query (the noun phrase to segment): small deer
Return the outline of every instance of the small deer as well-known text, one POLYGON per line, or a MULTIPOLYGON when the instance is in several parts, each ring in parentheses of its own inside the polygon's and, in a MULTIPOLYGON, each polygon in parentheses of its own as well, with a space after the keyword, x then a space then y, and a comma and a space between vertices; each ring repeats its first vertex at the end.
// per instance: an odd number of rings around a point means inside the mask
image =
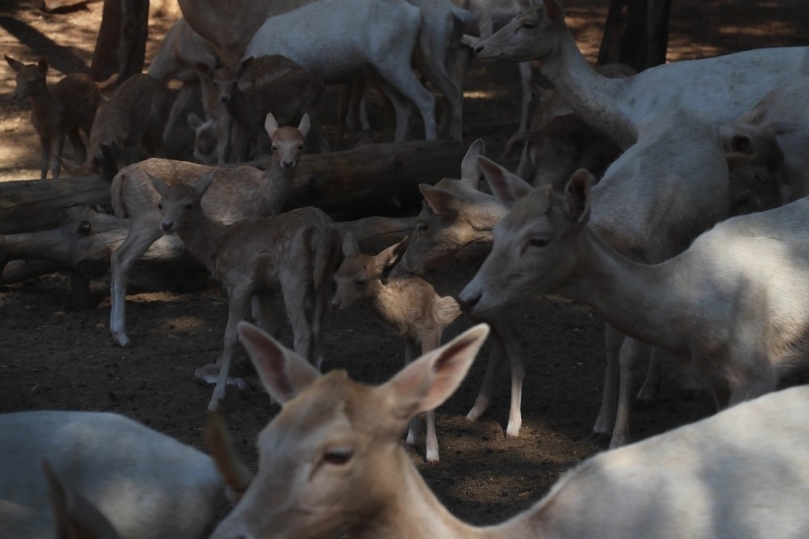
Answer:
POLYGON ((66 136, 77 153, 78 161, 85 161, 86 149, 80 131, 89 137, 101 96, 101 92, 113 85, 117 79, 115 75, 103 83, 97 83, 86 74, 76 73, 67 75, 49 89, 46 80, 49 64, 47 58, 42 58, 35 64, 25 64, 6 55, 5 60, 16 73, 16 88, 12 95, 15 100, 30 98, 31 106, 31 122, 39 137, 41 145, 41 180, 46 179, 49 167, 53 178, 60 178, 61 160, 66 136))
MULTIPOLYGON (((331 303, 332 310, 343 310, 357 303, 365 305, 375 317, 402 336, 405 342, 405 360, 408 364, 417 357, 418 344, 421 344, 421 354, 439 347, 443 330, 460 316, 460 310, 454 298, 438 296, 431 284, 419 277, 394 270, 388 278, 384 280, 383 273, 394 265, 406 249, 408 237, 374 256, 362 254, 353 235, 347 231, 343 241, 343 262, 334 276, 337 289, 331 303)), ((426 461, 435 463, 439 460, 434 411, 430 409, 427 413, 426 461)), ((413 445, 418 441, 420 421, 415 417, 407 435, 407 443, 413 445)))
MULTIPOLYGON (((212 169, 192 163, 162 159, 150 159, 122 169, 113 179, 111 196, 114 213, 120 219, 129 218, 131 224, 125 240, 111 256, 111 296, 110 333, 120 346, 129 346, 130 340, 126 332, 125 311, 127 279, 133 265, 162 234, 159 224, 162 218, 156 206, 160 197, 146 174, 158 175, 166 183, 192 183, 212 169)), ((287 126, 279 127, 272 115, 267 115, 265 127, 273 143, 272 167, 266 171, 246 166, 213 170, 216 180, 202 202, 207 215, 225 224, 229 224, 247 217, 280 213, 287 200, 309 126, 308 116, 304 115, 298 127, 287 126)))
MULTIPOLYGON (((160 226, 164 233, 178 233, 193 257, 208 268, 214 277, 222 281, 228 291, 229 301, 229 315, 224 340, 224 350, 219 363, 219 375, 209 407, 215 410, 224 397, 227 379, 237 338, 236 325, 245 318, 252 296, 257 296, 259 318, 263 327, 269 329, 273 298, 277 290, 281 290, 294 336, 294 348, 301 355, 315 358, 318 366, 323 362, 322 321, 328 298, 329 287, 339 254, 339 232, 326 214, 313 207, 301 208, 276 216, 250 218, 228 225, 211 220, 202 208, 202 197, 211 185, 215 173, 209 172, 193 186, 181 184, 168 185, 155 176, 148 175, 160 197, 157 207, 163 216, 160 226), (313 322, 310 326, 305 313, 305 303, 311 289, 314 294, 313 322)), ((210 369, 203 368, 196 373, 198 377, 204 377, 210 369)))
MULTIPOLYGON (((348 533, 352 538, 531 539, 654 539, 735 537, 802 539, 809 529, 809 514, 803 509, 809 493, 809 431, 806 420, 809 409, 809 387, 801 386, 768 395, 695 423, 617 450, 599 454, 563 475, 542 500, 503 523, 475 528, 453 516, 434 495, 402 447, 400 437, 410 418, 423 411, 437 407, 453 394, 463 379, 488 333, 485 324, 474 327, 447 344, 415 360, 383 385, 371 387, 352 381, 343 370, 321 375, 307 362, 245 322, 238 330, 267 391, 284 405, 281 411, 260 434, 258 471, 234 509, 215 529, 211 539, 278 537, 333 537, 348 533)), ((232 452, 212 451, 221 471, 243 467, 232 452)), ((210 421, 205 437, 211 439, 223 422, 210 421)))

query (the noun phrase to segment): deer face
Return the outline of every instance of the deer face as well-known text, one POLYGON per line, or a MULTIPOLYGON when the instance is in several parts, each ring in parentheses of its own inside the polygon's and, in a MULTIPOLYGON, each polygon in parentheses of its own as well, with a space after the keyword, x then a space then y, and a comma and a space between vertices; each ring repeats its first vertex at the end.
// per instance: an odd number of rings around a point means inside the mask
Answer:
POLYGON ((46 58, 42 58, 37 64, 24 64, 8 56, 5 56, 6 61, 16 73, 16 86, 15 90, 12 94, 12 98, 16 100, 25 99, 42 91, 46 90, 46 77, 48 69, 48 62, 46 58))

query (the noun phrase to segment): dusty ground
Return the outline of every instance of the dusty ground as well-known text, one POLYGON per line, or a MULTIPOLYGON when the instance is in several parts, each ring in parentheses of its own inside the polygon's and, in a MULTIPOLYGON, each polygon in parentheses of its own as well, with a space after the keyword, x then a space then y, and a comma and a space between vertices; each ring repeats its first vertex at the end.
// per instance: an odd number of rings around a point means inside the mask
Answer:
MULTIPOLYGON (((87 312, 70 312, 68 278, 56 274, 20 285, 0 288, 0 412, 34 409, 115 410, 201 448, 201 425, 211 389, 194 382, 193 369, 213 359, 220 349, 226 317, 226 302, 215 288, 201 293, 145 293, 129 295, 129 328, 135 347, 126 350, 113 346, 107 328, 109 312, 108 282, 93 283, 93 294, 100 308, 87 312)), ((605 448, 586 440, 599 407, 603 368, 603 325, 586 307, 548 296, 514 309, 513 315, 522 338, 526 368, 522 437, 508 441, 503 435, 508 409, 508 375, 502 372, 489 413, 473 425, 462 419, 474 401, 486 365, 484 352, 458 393, 437 413, 442 460, 439 466, 425 466, 419 450, 412 458, 440 498, 457 516, 476 523, 498 522, 537 501, 567 468, 605 448)), ((765 46, 804 44, 809 22, 809 7, 801 0, 775 2, 715 0, 675 0, 672 18, 670 60, 694 58, 765 46)), ((90 62, 102 4, 89 4, 89 10, 67 15, 47 15, 34 8, 34 2, 0 2, 0 37, 4 53, 30 61, 45 53, 51 58, 53 80, 90 62)), ((379 384, 402 366, 402 344, 361 309, 348 314, 328 313, 326 369, 345 368, 358 380, 379 384)), ((496 151, 515 129, 519 109, 517 68, 505 65, 476 66, 467 86, 465 140, 481 137, 496 151)), ((38 142, 28 122, 28 104, 12 102, 13 76, 4 62, 0 74, 0 179, 32 178, 38 175, 38 142)), ((713 408, 707 395, 686 400, 671 379, 667 382, 655 407, 635 412, 632 425, 635 438, 644 438, 709 415, 713 408)), ((279 411, 261 391, 231 392, 223 408, 242 456, 254 466, 256 433, 279 411)), ((587 55, 595 54, 606 12, 606 0, 567 1, 569 19, 587 55)), ((152 57, 171 20, 153 19, 148 58, 152 57)), ((282 341, 291 342, 287 327, 280 334, 282 341)))

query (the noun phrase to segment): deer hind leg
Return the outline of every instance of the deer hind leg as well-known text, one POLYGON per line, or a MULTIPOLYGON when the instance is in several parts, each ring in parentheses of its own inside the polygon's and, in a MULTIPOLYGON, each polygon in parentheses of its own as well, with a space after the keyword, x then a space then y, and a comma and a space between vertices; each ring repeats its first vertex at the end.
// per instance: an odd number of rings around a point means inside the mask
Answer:
POLYGON ((620 382, 618 404, 615 426, 610 444, 610 449, 618 448, 630 443, 630 430, 629 426, 630 416, 632 381, 632 368, 638 359, 647 358, 650 352, 650 347, 630 337, 626 337, 621 348, 620 357, 620 382))
POLYGON ((126 287, 130 271, 135 263, 162 234, 158 222, 151 220, 144 222, 134 221, 131 226, 124 241, 113 253, 110 259, 111 265, 111 298, 110 331, 113 338, 120 346, 125 347, 130 344, 130 340, 126 333, 125 309, 126 297, 126 287))
MULTIPOLYGON (((403 97, 416 106, 422 117, 424 124, 426 140, 436 140, 435 100, 431 92, 421 84, 409 66, 409 61, 392 68, 381 66, 376 67, 380 76, 397 91, 388 93, 388 97, 393 100, 393 96, 403 97)), ((397 108, 397 128, 395 142, 403 142, 407 127, 406 122, 400 124, 400 104, 397 108)), ((407 106, 407 115, 409 118, 409 106, 407 106)), ((393 106, 397 106, 395 101, 393 106)))
MULTIPOLYGON (((237 326, 246 316, 252 293, 252 286, 234 286, 229 288, 229 315, 224 337, 224 348, 221 359, 218 378, 208 407, 210 411, 216 410, 224 399, 228 382, 235 382, 227 377, 232 363, 233 351, 238 339, 237 326)), ((201 371, 197 370, 196 376, 201 371)))
POLYGON ((294 342, 294 351, 299 355, 312 361, 311 353, 312 333, 310 325, 306 317, 305 305, 309 287, 308 281, 299 275, 295 275, 291 272, 284 272, 279 276, 287 315, 293 330, 294 342))
POLYGON ((647 375, 637 397, 638 403, 643 407, 648 407, 655 401, 660 390, 662 374, 662 350, 659 354, 656 350, 651 353, 647 375))
POLYGON ((312 321, 312 328, 313 356, 317 368, 321 369, 324 359, 323 330, 323 320, 326 309, 329 302, 329 286, 326 282, 315 288, 313 301, 314 303, 312 321))
POLYGON ((620 352, 625 335, 607 322, 605 330, 606 356, 607 361, 601 407, 591 435, 591 439, 607 439, 611 436, 614 429, 618 398, 617 396, 620 352))
MULTIPOLYGON (((429 463, 439 463, 439 447, 436 430, 435 421, 435 410, 428 410, 426 413, 426 423, 427 431, 425 444, 426 448, 426 461, 429 463)), ((422 355, 435 349, 440 345, 441 333, 439 332, 422 337, 422 355)))
POLYGON ((51 163, 51 167, 52 177, 55 179, 59 179, 60 175, 60 167, 61 163, 60 159, 62 156, 65 142, 66 134, 64 131, 60 131, 56 137, 56 144, 53 157, 51 163))
MULTIPOLYGON (((406 440, 406 444, 410 446, 415 446, 418 442, 421 435, 421 419, 418 414, 411 419, 409 425, 406 440)), ((413 339, 405 336, 405 365, 407 365, 418 357, 418 343, 413 339)))
POLYGON ((48 135, 40 137, 41 147, 41 179, 45 180, 47 177, 49 167, 51 151, 51 139, 49 133, 48 135))
POLYGON ((482 385, 473 407, 465 418, 469 421, 475 421, 482 416, 490 404, 495 378, 500 369, 506 354, 502 340, 496 331, 492 331, 492 348, 489 361, 482 385))
POLYGON ((521 80, 522 97, 521 106, 520 124, 519 131, 523 132, 528 130, 528 125, 529 107, 532 95, 530 84, 532 74, 530 64, 529 62, 522 62, 518 64, 520 72, 521 80))
POLYGON ((84 163, 86 160, 87 150, 79 131, 79 127, 75 127, 68 131, 67 135, 71 145, 74 150, 74 162, 79 163, 84 163))

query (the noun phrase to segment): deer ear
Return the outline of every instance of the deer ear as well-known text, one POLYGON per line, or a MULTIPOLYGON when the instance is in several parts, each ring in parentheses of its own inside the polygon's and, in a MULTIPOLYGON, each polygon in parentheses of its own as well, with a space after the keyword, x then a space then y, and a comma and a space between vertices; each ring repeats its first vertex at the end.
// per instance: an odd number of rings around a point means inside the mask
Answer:
POLYGON ((39 68, 43 73, 47 73, 47 72, 49 68, 49 63, 47 57, 41 57, 37 64, 39 68))
POLYGON ((533 188, 530 184, 521 178, 505 169, 487 158, 483 157, 478 159, 479 165, 484 174, 495 197, 503 204, 507 207, 511 207, 518 201, 529 194, 533 188))
POLYGON ((304 114, 298 126, 298 130, 301 134, 303 138, 306 138, 311 126, 310 119, 308 114, 304 114))
POLYGON ((195 189, 198 199, 202 197, 211 185, 213 180, 214 176, 218 169, 218 166, 217 168, 209 172, 195 183, 195 189))
POLYGON ((344 237, 343 242, 342 248, 343 254, 346 257, 361 253, 361 251, 357 241, 351 232, 347 232, 344 237))
POLYGON ((479 350, 488 336, 489 326, 485 324, 480 324, 468 330, 445 345, 424 355, 406 367, 385 384, 375 389, 382 395, 383 401, 390 411, 399 419, 407 421, 414 415, 424 411, 435 409, 454 393, 467 373, 479 350))
POLYGON ((187 122, 189 126, 196 130, 203 124, 202 120, 193 112, 188 114, 187 118, 187 122))
POLYGON ((395 244, 385 249, 374 257, 378 269, 383 270, 396 264, 406 250, 409 239, 409 235, 395 244))
POLYGON ((428 184, 420 184, 419 188, 434 213, 439 214, 455 211, 459 208, 459 203, 456 197, 451 193, 442 189, 434 187, 428 184))
POLYGON ((227 487, 227 495, 231 502, 235 504, 240 500, 252 481, 253 475, 239 458, 234 448, 229 431, 221 414, 217 409, 207 414, 204 430, 204 439, 219 473, 227 487))
POLYGON ((466 182, 472 187, 477 189, 481 173, 477 160, 479 156, 485 156, 485 147, 483 139, 477 139, 469 148, 461 164, 461 180, 466 182))
POLYGON ((270 138, 271 140, 279 128, 277 122, 272 113, 268 113, 264 123, 265 130, 270 138))
POLYGON ((161 196, 163 196, 168 188, 169 187, 162 179, 147 172, 147 175, 151 181, 154 187, 161 196))
POLYGON ((253 60, 252 55, 242 60, 237 69, 235 73, 236 78, 240 78, 245 72, 253 60))
POLYGON ((15 72, 19 72, 24 66, 25 65, 21 62, 7 55, 3 55, 5 59, 9 65, 15 72))
POLYGON ((321 375, 310 363, 282 345, 254 325, 244 322, 239 322, 238 329, 240 339, 252 361, 267 392, 282 405, 286 404, 315 381, 321 375))
POLYGON ((585 224, 589 219, 591 200, 590 193, 594 178, 586 169, 579 169, 572 175, 565 188, 565 199, 567 203, 567 208, 570 219, 581 225, 585 224))
POLYGON ((198 61, 195 65, 198 76, 202 78, 211 79, 213 75, 213 69, 207 64, 198 61))

